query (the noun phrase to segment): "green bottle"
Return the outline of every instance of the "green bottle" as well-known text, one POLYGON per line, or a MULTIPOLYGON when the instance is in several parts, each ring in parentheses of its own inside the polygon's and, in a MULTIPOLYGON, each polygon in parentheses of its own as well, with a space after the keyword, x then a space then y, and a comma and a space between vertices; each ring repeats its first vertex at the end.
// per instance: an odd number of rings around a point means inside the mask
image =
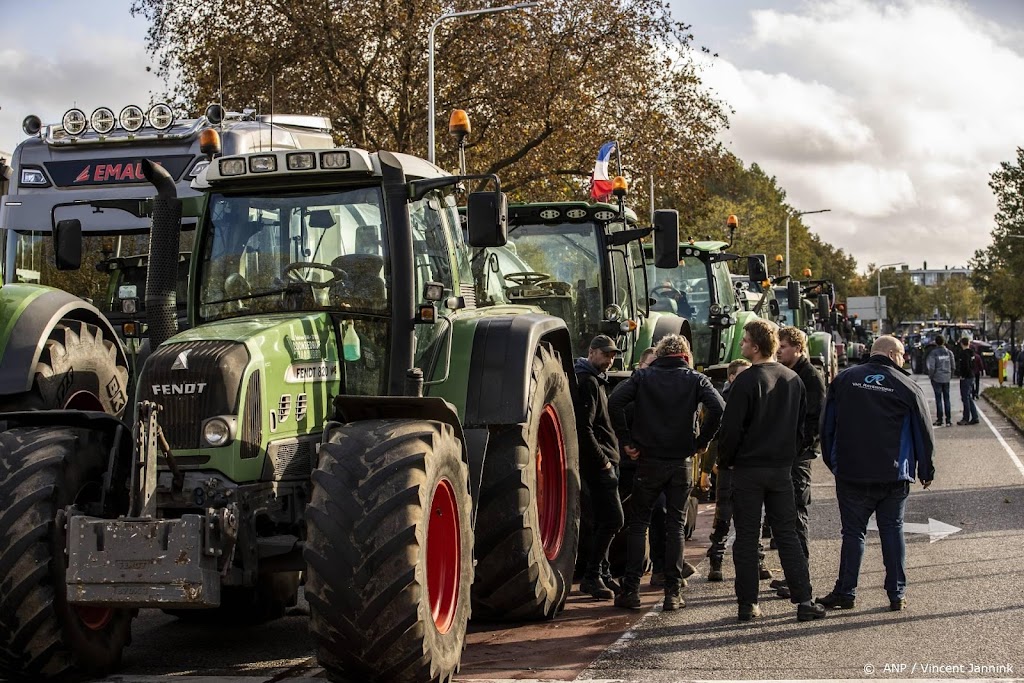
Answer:
POLYGON ((354 323, 349 322, 345 324, 346 329, 343 336, 343 356, 345 361, 358 361, 361 357, 361 346, 360 339, 354 327, 354 323))

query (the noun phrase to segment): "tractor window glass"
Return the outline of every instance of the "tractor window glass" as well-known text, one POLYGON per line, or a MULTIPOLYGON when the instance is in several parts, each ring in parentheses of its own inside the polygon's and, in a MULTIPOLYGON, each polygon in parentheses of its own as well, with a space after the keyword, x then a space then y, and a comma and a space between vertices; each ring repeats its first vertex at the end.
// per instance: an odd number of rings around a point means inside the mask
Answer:
POLYGON ((674 313, 689 320, 691 326, 694 356, 698 365, 705 365, 710 354, 711 329, 709 325, 710 307, 713 295, 709 265, 700 259, 692 257, 687 257, 680 260, 680 267, 673 269, 655 268, 653 264, 648 265, 648 278, 649 296, 656 301, 651 306, 651 310, 674 313))
POLYGON ((207 226, 199 269, 200 317, 205 320, 257 313, 284 311, 324 310, 385 315, 389 310, 388 298, 387 246, 382 224, 384 215, 380 188, 372 187, 324 193, 269 193, 253 195, 211 195, 206 219, 207 226))
MULTIPOLYGON (((450 294, 454 287, 450 247, 442 216, 442 204, 437 193, 432 193, 425 198, 410 204, 409 208, 413 242, 414 277, 415 295, 419 300, 423 295, 426 282, 440 282, 450 294)), ((434 324, 421 324, 416 326, 414 365, 423 369, 426 376, 431 377, 434 369, 444 363, 438 363, 444 350, 445 332, 449 326, 441 322, 434 324)), ((449 312, 442 301, 437 303, 440 315, 445 315, 449 312)))

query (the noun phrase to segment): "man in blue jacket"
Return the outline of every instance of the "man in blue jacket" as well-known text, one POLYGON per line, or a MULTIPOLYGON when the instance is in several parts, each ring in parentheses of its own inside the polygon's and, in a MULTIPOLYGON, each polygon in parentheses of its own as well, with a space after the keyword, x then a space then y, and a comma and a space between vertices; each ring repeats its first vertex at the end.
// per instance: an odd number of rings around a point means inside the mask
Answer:
POLYGON ((890 611, 906 609, 905 544, 903 530, 904 515, 910 484, 917 478, 926 490, 934 478, 932 434, 923 391, 902 368, 903 344, 893 336, 885 335, 875 340, 867 363, 847 369, 829 386, 820 429, 823 460, 836 477, 836 488, 842 528, 842 544, 838 578, 832 592, 816 601, 829 608, 850 609, 854 608, 859 573, 864 551, 868 519, 875 514, 885 570, 884 586, 890 601, 890 611))

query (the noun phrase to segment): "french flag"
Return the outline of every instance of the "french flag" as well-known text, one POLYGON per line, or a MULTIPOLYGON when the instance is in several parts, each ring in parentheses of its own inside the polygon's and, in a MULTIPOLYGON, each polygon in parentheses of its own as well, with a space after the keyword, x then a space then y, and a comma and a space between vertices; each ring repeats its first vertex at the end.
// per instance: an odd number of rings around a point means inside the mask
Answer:
POLYGON ((596 201, 604 201, 612 194, 613 183, 609 176, 608 169, 610 158, 617 144, 614 141, 603 144, 599 151, 592 177, 591 192, 591 198, 596 201))

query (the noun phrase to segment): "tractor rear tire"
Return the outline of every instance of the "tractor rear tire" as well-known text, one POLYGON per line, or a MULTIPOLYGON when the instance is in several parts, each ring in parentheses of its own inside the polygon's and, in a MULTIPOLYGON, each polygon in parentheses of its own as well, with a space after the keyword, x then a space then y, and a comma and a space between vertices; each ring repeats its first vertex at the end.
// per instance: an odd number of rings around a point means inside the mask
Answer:
POLYGON ((0 678, 12 681, 37 681, 43 679, 104 676, 119 666, 123 649, 131 640, 132 609, 76 608, 66 602, 66 527, 58 519, 58 513, 71 504, 80 507, 98 500, 105 471, 106 451, 88 430, 62 427, 17 428, 0 433, 0 678))
POLYGON ((76 320, 63 319, 49 334, 34 371, 33 385, 29 391, 0 399, 0 411, 60 409, 92 410, 105 412, 116 417, 122 416, 128 403, 129 369, 118 352, 116 343, 104 338, 104 330, 94 325, 76 320))
POLYGON ((470 589, 473 579, 473 543, 468 465, 462 459, 462 446, 449 425, 432 421, 395 419, 358 422, 334 429, 320 450, 318 468, 312 473, 313 493, 306 510, 307 538, 304 554, 307 564, 305 594, 310 606, 310 628, 318 647, 318 659, 332 681, 449 682, 460 664, 471 606, 470 589))
POLYGON ((574 410, 568 382, 559 359, 547 346, 539 346, 533 361, 526 423, 493 428, 485 459, 476 527, 477 575, 473 590, 474 616, 489 620, 551 619, 562 609, 571 589, 579 539, 580 495, 579 457, 574 410))

